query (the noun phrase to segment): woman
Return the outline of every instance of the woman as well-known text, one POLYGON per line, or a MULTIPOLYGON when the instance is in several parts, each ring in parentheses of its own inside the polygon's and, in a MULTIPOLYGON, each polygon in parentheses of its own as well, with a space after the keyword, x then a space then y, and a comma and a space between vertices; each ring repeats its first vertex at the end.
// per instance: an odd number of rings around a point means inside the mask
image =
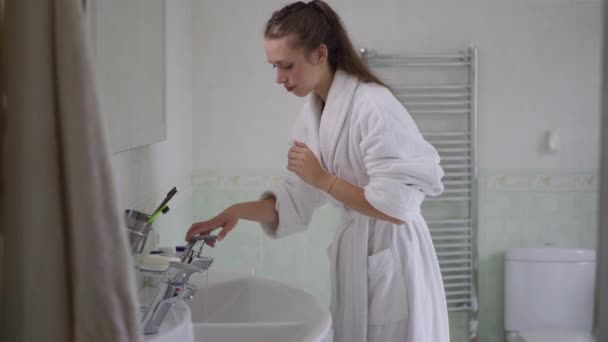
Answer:
POLYGON ((268 60, 276 69, 277 82, 299 97, 311 95, 296 123, 292 134, 293 144, 288 153, 287 169, 291 172, 273 189, 266 191, 258 201, 235 204, 211 220, 193 224, 187 235, 207 234, 221 227, 218 239, 222 240, 236 225, 239 219, 258 221, 269 236, 277 238, 305 230, 315 209, 329 201, 343 208, 343 218, 329 249, 332 284, 332 299, 331 308, 335 341, 347 342, 368 341, 449 342, 449 331, 446 301, 438 263, 428 228, 419 210, 425 195, 438 195, 444 190, 441 181, 443 174, 436 150, 423 138, 408 112, 386 87, 371 73, 355 52, 338 15, 323 1, 293 3, 274 13, 265 27, 265 50, 268 60))

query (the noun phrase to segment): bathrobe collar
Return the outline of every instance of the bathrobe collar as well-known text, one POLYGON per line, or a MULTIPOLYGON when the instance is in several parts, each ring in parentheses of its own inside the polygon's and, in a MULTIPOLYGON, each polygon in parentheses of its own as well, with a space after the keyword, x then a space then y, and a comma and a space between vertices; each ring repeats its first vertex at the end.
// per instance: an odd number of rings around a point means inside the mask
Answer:
MULTIPOLYGON (((337 339, 341 341, 358 342, 365 342, 367 334, 367 261, 369 217, 347 210, 348 214, 339 228, 329 249, 330 265, 332 281, 332 298, 330 308, 332 313, 334 329, 337 339), (342 303, 341 312, 338 312, 338 300, 345 294, 352 294, 348 299, 342 303)), ((327 100, 323 109, 321 98, 315 94, 312 95, 311 108, 315 118, 319 118, 319 149, 324 167, 333 174, 338 174, 337 166, 340 160, 344 160, 344 156, 336 156, 340 135, 348 130, 345 124, 352 109, 354 94, 360 82, 357 78, 348 74, 342 70, 337 70, 328 94, 327 100)), ((328 200, 333 200, 328 194, 328 200)))
POLYGON ((334 78, 330 87, 326 103, 323 108, 322 100, 318 95, 313 94, 311 100, 311 106, 316 117, 320 117, 319 130, 319 145, 321 157, 325 166, 330 172, 334 171, 331 163, 335 158, 336 148, 338 141, 339 134, 343 131, 345 122, 353 101, 353 97, 359 83, 358 79, 342 70, 338 69, 335 73, 334 78))

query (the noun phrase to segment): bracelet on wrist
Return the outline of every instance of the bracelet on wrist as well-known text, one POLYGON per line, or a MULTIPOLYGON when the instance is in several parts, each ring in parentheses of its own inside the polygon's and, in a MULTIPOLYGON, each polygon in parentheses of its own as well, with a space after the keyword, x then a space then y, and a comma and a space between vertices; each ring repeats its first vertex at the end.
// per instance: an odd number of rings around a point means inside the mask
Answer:
POLYGON ((326 192, 329 194, 335 183, 337 182, 338 178, 338 177, 334 175, 334 178, 331 184, 327 190, 326 192))

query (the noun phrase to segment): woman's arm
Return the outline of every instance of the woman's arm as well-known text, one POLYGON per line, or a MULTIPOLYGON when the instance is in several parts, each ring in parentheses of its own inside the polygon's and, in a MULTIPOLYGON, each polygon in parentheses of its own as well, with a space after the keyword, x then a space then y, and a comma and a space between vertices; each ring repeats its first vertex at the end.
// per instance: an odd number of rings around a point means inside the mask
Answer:
POLYGON ((271 196, 260 200, 234 204, 226 209, 218 215, 207 221, 198 222, 193 224, 188 231, 185 239, 188 240, 192 237, 199 234, 206 235, 218 228, 222 228, 217 238, 221 240, 234 228, 240 219, 250 220, 268 224, 274 227, 278 226, 278 214, 275 208, 276 198, 271 196))
POLYGON ((288 169, 296 174, 304 181, 324 191, 346 206, 370 217, 388 221, 397 224, 403 224, 404 222, 393 217, 386 215, 372 206, 365 197, 363 188, 356 186, 329 173, 322 168, 318 160, 312 151, 303 143, 296 141, 288 153, 288 169))
POLYGON ((332 174, 325 172, 320 181, 318 188, 326 192, 334 198, 348 207, 370 217, 387 221, 400 225, 405 222, 385 214, 373 207, 367 200, 364 195, 364 189, 348 182, 332 174))
POLYGON ((269 197, 255 201, 239 203, 230 207, 229 210, 234 210, 238 214, 239 218, 269 224, 275 226, 278 224, 278 214, 275 209, 276 199, 273 195, 269 197))

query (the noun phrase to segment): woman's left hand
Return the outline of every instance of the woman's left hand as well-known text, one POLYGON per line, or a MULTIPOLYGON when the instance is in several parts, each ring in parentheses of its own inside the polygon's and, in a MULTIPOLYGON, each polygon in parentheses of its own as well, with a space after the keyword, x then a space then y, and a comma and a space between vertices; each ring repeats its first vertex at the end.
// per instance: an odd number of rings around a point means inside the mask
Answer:
POLYGON ((295 141, 294 145, 289 149, 288 156, 288 165, 287 169, 300 177, 304 181, 309 184, 322 190, 326 190, 326 183, 331 180, 331 175, 323 169, 314 153, 303 142, 295 141))

